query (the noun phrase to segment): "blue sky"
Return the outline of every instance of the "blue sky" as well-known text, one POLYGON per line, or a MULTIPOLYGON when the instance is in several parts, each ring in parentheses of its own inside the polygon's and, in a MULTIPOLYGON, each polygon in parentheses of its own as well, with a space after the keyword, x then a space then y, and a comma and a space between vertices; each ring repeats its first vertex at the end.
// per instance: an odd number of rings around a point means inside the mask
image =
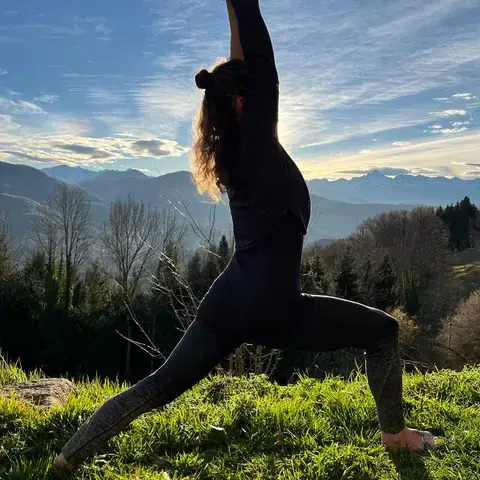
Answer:
MULTIPOLYGON (((480 176, 480 4, 479 0, 322 0, 262 0, 261 4, 276 50, 281 89, 279 133, 282 141, 307 177, 351 177, 377 168, 391 174, 406 172, 471 178, 480 176)), ((188 168, 192 118, 202 94, 194 88, 193 75, 199 68, 211 65, 217 58, 227 56, 229 32, 225 7, 222 0, 111 0, 74 2, 62 0, 2 0, 0 11, 0 160, 42 167, 63 163, 91 168, 136 168, 155 175, 188 168)))

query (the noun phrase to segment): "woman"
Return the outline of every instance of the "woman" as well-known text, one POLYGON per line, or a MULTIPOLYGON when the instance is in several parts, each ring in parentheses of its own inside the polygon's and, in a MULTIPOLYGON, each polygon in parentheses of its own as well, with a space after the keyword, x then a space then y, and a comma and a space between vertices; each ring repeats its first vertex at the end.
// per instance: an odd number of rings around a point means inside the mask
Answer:
POLYGON ((119 432, 141 414, 167 404, 200 381, 223 359, 243 342, 283 349, 326 351, 348 347, 363 348, 366 354, 368 381, 376 403, 383 444, 392 449, 404 448, 415 451, 436 447, 433 435, 405 427, 402 405, 402 371, 397 345, 398 325, 395 319, 383 312, 357 303, 331 297, 302 294, 300 290, 300 271, 303 240, 310 217, 310 199, 304 179, 292 160, 279 143, 277 136, 278 96, 278 79, 272 44, 257 0, 227 0, 231 30, 231 59, 209 72, 203 69, 196 77, 196 83, 205 93, 196 128, 196 140, 193 150, 193 165, 199 190, 216 196, 219 191, 228 193, 237 249, 227 268, 216 280, 201 303, 196 318, 163 366, 140 382, 105 402, 64 447, 56 462, 58 468, 70 468, 79 464, 107 440, 119 432))

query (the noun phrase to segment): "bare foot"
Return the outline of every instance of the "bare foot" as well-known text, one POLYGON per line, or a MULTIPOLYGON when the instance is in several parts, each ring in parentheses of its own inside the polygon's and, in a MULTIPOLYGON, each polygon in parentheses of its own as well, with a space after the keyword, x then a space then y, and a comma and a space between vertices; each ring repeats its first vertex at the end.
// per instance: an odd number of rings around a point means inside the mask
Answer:
POLYGON ((427 431, 421 431, 414 429, 406 428, 398 434, 391 434, 382 432, 382 444, 392 450, 407 449, 411 451, 423 451, 434 450, 436 447, 436 443, 432 434, 427 431))
POLYGON ((54 462, 54 468, 58 471, 70 471, 74 468, 73 467, 65 458, 63 454, 61 452, 56 458, 54 462))

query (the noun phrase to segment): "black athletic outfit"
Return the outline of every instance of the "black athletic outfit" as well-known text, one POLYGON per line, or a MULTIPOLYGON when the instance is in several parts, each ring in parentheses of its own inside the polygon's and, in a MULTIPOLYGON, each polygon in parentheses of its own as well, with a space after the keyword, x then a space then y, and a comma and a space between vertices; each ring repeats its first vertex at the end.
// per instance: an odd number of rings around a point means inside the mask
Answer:
POLYGON ((276 134, 278 103, 278 80, 270 37, 261 15, 258 0, 231 0, 238 22, 242 46, 249 75, 249 90, 240 127, 240 144, 235 161, 229 173, 232 180, 228 192, 236 242, 236 250, 227 268, 215 281, 199 306, 197 316, 165 363, 156 371, 130 388, 108 400, 81 427, 63 449, 65 459, 75 465, 94 453, 97 447, 120 431, 141 414, 167 404, 200 381, 222 360, 244 342, 282 349, 325 351, 349 347, 364 349, 366 353, 368 381, 375 400, 381 429, 386 432, 397 433, 405 427, 402 406, 402 369, 397 347, 398 325, 395 319, 383 312, 357 303, 331 297, 303 294, 300 288, 300 271, 303 240, 310 217, 310 201, 305 181, 295 164, 279 143, 276 134))

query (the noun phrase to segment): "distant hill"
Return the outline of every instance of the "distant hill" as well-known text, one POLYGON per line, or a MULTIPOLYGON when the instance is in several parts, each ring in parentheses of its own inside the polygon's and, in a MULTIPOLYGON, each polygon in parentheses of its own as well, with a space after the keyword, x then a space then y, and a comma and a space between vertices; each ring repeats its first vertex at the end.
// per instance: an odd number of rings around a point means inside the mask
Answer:
POLYGON ((146 174, 134 169, 129 169, 124 171, 114 170, 109 170, 95 171, 78 167, 73 167, 66 165, 60 165, 58 166, 45 168, 41 170, 51 177, 72 184, 76 184, 87 181, 91 179, 101 177, 105 179, 134 178, 147 178, 146 174))
POLYGON ((42 169, 42 172, 53 178, 66 182, 66 183, 75 184, 93 177, 97 176, 100 172, 90 170, 79 167, 73 167, 65 165, 60 165, 58 166, 50 167, 42 169))
POLYGON ((384 175, 377 170, 366 175, 348 180, 344 179, 332 181, 324 179, 315 179, 308 182, 311 192, 330 199, 356 203, 376 203, 403 204, 401 203, 432 205, 443 205, 455 202, 467 196, 475 203, 480 204, 480 179, 465 180, 457 178, 433 177, 406 175, 399 175, 393 178, 384 175))
MULTIPOLYGON (((30 227, 30 221, 35 214, 37 207, 55 195, 59 181, 47 175, 42 171, 31 167, 0 162, 0 215, 7 215, 14 234, 19 235, 27 235, 30 227)), ((93 220, 99 220, 104 218, 108 210, 108 206, 103 199, 85 191, 85 198, 91 202, 91 211, 93 220)))
MULTIPOLYGON (((408 204, 443 205, 458 201, 468 195, 474 203, 480 204, 480 179, 466 180, 455 178, 418 176, 410 175, 399 175, 393 178, 384 175, 378 171, 374 171, 368 174, 347 180, 343 179, 332 181, 325 179, 313 179, 308 182, 311 193, 327 199, 350 203, 379 204, 408 204)), ((111 170, 95 171, 82 168, 62 165, 41 170, 52 177, 65 182, 75 184, 83 184, 99 177, 104 180, 137 178, 138 179, 152 178, 135 169, 131 169, 124 171, 111 170)), ((183 188, 190 174, 181 171, 162 176, 166 183, 173 183, 183 188)))
MULTIPOLYGON (((182 171, 171 173, 157 177, 149 177, 136 170, 122 172, 109 170, 102 172, 94 172, 95 175, 75 183, 85 191, 86 197, 92 204, 92 216, 94 221, 101 221, 106 217, 110 204, 117 199, 123 199, 130 195, 137 200, 142 200, 160 209, 175 207, 182 213, 186 213, 185 208, 200 227, 208 227, 212 214, 213 203, 208 196, 198 194, 190 172, 182 171)), ((16 233, 23 234, 28 231, 28 220, 34 212, 36 204, 44 202, 55 193, 59 180, 49 176, 43 171, 30 167, 0 162, 0 211, 14 212, 16 233)), ((410 204, 397 205, 381 203, 349 203, 312 194, 312 218, 307 239, 309 242, 343 237, 355 231, 358 225, 366 219, 379 213, 400 209, 410 209, 415 206, 410 204)), ((215 218, 217 233, 229 233, 231 229, 230 214, 226 198, 215 207, 215 218)), ((84 168, 79 171, 73 169, 76 175, 86 175, 84 168)), ((72 170, 63 170, 64 175, 68 172, 72 170)))

